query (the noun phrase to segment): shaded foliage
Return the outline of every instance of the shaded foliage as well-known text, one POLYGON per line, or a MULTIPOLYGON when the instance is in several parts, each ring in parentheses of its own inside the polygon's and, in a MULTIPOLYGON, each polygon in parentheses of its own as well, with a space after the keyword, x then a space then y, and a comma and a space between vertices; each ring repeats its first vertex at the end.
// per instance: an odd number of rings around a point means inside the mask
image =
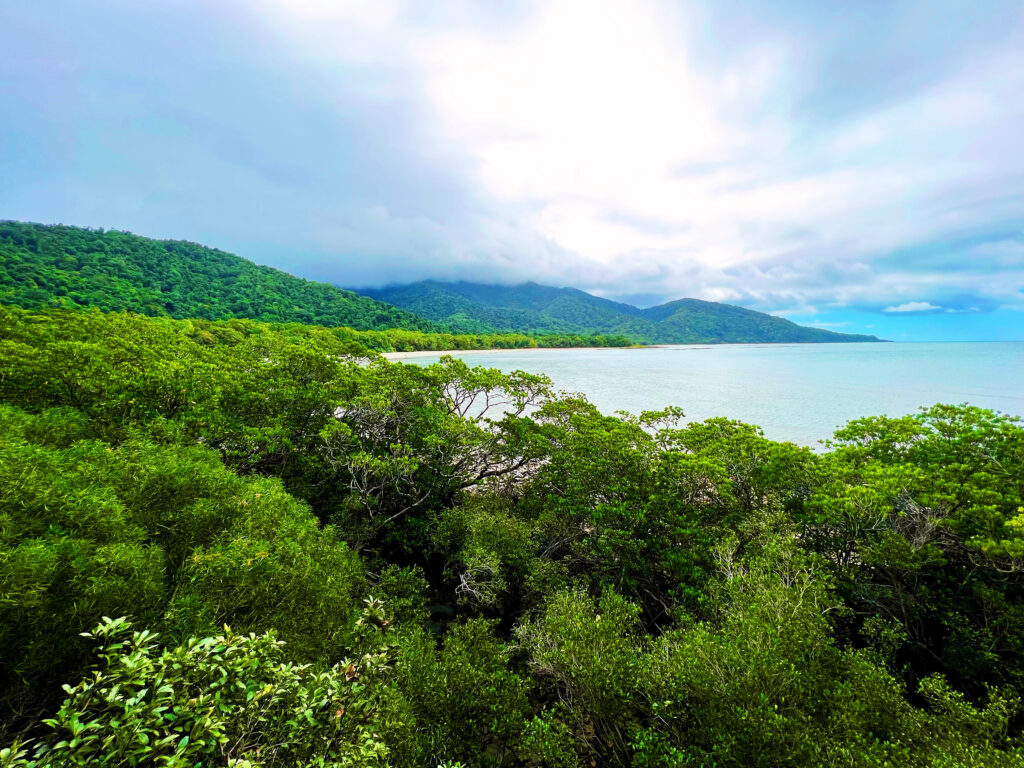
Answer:
POLYGON ((333 528, 320 528, 306 505, 286 494, 276 478, 242 479, 224 467, 217 453, 199 446, 157 445, 144 438, 129 438, 116 446, 92 439, 69 441, 69 434, 52 427, 67 411, 47 411, 35 418, 9 406, 0 406, 0 681, 4 703, 11 708, 30 707, 39 690, 51 692, 71 674, 79 674, 90 653, 80 636, 104 616, 126 615, 175 639, 213 631, 226 622, 248 632, 277 628, 297 658, 310 660, 335 656, 349 631, 352 602, 366 589, 362 566, 333 528))
POLYGON ((1024 642, 1024 426, 1014 418, 967 406, 935 406, 910 417, 860 419, 842 428, 824 453, 766 440, 757 428, 722 418, 687 424, 678 408, 636 415, 604 415, 582 397, 557 393, 544 377, 470 367, 449 357, 427 368, 389 363, 344 329, 6 308, 0 312, 0 701, 9 747, 0 752, 0 766, 62 765, 405 766, 905 766, 935 768, 1024 765, 1020 697, 1024 642))

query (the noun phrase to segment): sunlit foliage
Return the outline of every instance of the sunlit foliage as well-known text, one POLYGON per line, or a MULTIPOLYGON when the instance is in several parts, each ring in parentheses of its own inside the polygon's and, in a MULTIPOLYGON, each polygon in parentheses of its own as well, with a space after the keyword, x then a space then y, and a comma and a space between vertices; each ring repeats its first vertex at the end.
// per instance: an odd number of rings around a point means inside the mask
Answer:
POLYGON ((5 739, 0 765, 451 766, 901 766, 941 768, 1024 765, 1020 695, 1024 670, 1024 427, 1017 419, 968 406, 934 406, 909 417, 861 419, 843 427, 821 453, 765 439, 758 428, 720 418, 688 424, 680 410, 606 416, 580 396, 559 394, 544 377, 476 368, 450 358, 428 368, 387 362, 350 331, 235 320, 216 322, 62 310, 0 308, 0 703, 5 739))

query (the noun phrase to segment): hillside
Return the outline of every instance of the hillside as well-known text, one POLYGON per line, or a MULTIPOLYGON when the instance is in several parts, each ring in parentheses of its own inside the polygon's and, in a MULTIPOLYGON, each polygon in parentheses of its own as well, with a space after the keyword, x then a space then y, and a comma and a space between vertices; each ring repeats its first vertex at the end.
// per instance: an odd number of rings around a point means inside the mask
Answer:
POLYGON ((529 328, 531 333, 571 333, 583 328, 614 328, 621 322, 625 313, 638 312, 635 308, 596 297, 575 289, 557 288, 531 283, 514 286, 488 285, 464 282, 450 283, 424 281, 410 285, 365 291, 365 294, 379 299, 416 312, 422 311, 424 317, 444 317, 446 322, 469 327, 468 323, 476 323, 495 328, 529 328))
POLYGON ((797 325, 786 319, 739 307, 693 299, 683 299, 645 309, 600 298, 576 289, 551 287, 530 283, 514 286, 487 285, 463 282, 450 283, 424 281, 408 285, 362 290, 364 294, 408 310, 433 321, 449 324, 465 332, 472 332, 474 323, 501 331, 536 333, 622 334, 646 343, 854 342, 879 341, 875 336, 845 334, 797 325))
POLYGON ((2 221, 0 225, 0 303, 33 309, 48 307, 94 307, 107 311, 130 311, 148 315, 216 320, 242 318, 273 322, 292 322, 367 330, 395 328, 423 331, 446 330, 407 311, 326 284, 308 281, 220 250, 185 241, 155 240, 124 232, 2 221))
POLYGON ((512 333, 538 335, 627 337, 645 343, 837 342, 879 340, 872 336, 858 336, 799 326, 785 319, 742 308, 687 298, 644 310, 569 288, 557 288, 531 283, 509 286, 428 281, 358 293, 295 277, 279 270, 257 264, 227 252, 185 241, 151 239, 125 232, 5 221, 0 222, 0 303, 34 309, 49 307, 96 308, 107 311, 130 311, 153 316, 215 320, 242 318, 271 322, 291 322, 366 330, 403 329, 412 331, 475 334, 512 333))

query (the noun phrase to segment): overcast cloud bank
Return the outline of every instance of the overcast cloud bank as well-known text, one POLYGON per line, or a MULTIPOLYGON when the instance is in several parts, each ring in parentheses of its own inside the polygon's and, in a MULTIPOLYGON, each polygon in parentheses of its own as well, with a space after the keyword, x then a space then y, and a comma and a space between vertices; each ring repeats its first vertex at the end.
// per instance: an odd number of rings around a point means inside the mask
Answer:
POLYGON ((503 10, 452 2, 300 0, 135 2, 6 3, 0 10, 0 179, 0 217, 130 229, 144 235, 194 239, 309 277, 355 287, 429 278, 567 285, 643 305, 685 296, 735 303, 813 324, 900 338, 1024 338, 1024 151, 1024 13, 1019 2, 776 3, 557 0, 501 4, 503 10))

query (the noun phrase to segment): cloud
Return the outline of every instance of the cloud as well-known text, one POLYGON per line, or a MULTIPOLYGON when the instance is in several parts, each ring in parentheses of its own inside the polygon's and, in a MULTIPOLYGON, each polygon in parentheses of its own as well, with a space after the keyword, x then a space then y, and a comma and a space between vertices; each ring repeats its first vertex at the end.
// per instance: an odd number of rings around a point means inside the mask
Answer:
POLYGON ((923 301, 909 302, 895 306, 886 307, 883 311, 889 313, 912 313, 927 312, 941 310, 942 307, 923 301))
MULTIPOLYGON (((773 311, 815 305, 895 305, 964 288, 998 303, 1020 301, 1008 288, 1024 284, 1019 235, 1024 226, 1019 200, 1024 191, 1024 161, 1013 151, 1024 108, 1014 96, 1024 84, 1024 55, 1019 34, 1004 31, 1011 6, 1001 7, 961 28, 921 15, 911 3, 880 15, 864 11, 842 20, 860 35, 833 37, 835 17, 813 11, 790 19, 775 14, 776 5, 755 5, 737 25, 734 9, 646 0, 556 0, 521 4, 504 24, 488 25, 473 17, 425 27, 399 9, 389 25, 367 24, 365 31, 381 51, 400 51, 419 88, 432 142, 458 148, 478 215, 471 228, 441 221, 452 243, 427 269, 417 263, 418 276, 446 276, 454 265, 468 279, 513 281, 526 276, 586 288, 611 297, 694 295, 773 311), (507 232, 509 219, 544 243, 544 253, 559 253, 561 262, 499 257, 489 232, 507 232), (923 47, 912 61, 899 44, 864 54, 885 33, 923 47), (730 56, 709 52, 702 39, 710 33, 719 37, 730 56), (874 69, 900 73, 880 84, 874 69), (917 251, 916 263, 899 262, 910 248, 917 251), (943 248, 970 239, 970 251, 943 248)), ((336 44, 321 52, 328 63, 349 55, 336 44)))
POLYGON ((643 0, 519 0, 498 4, 396 0, 179 0, 172 4, 56 0, 59 14, 28 3, 7 12, 0 43, 9 54, 0 64, 0 138, 11 151, 0 156, 0 205, 4 216, 132 229, 143 234, 199 240, 302 275, 350 286, 433 278, 513 282, 531 279, 647 303, 691 295, 796 316, 847 310, 901 316, 893 308, 923 304, 955 315, 1024 307, 1024 161, 1018 137, 1024 129, 1024 31, 1019 3, 946 0, 838 7, 833 4, 643 0))

